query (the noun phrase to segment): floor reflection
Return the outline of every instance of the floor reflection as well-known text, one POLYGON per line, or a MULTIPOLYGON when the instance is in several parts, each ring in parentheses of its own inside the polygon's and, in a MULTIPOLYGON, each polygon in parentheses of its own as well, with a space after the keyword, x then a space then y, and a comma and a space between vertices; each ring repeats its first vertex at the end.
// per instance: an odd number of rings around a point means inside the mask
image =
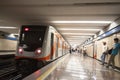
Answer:
POLYGON ((120 73, 115 71, 112 69, 108 69, 103 66, 99 64, 100 62, 96 60, 89 57, 84 57, 79 54, 75 53, 77 54, 73 54, 69 55, 69 57, 56 68, 45 80, 120 80, 120 73))

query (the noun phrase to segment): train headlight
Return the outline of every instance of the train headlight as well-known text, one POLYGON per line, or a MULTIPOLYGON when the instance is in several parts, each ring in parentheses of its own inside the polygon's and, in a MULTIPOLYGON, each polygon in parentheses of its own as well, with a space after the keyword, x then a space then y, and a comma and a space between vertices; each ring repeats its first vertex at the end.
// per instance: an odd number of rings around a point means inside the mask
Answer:
POLYGON ((36 54, 40 54, 42 52, 41 49, 42 48, 38 48, 35 52, 36 54))
POLYGON ((37 53, 41 53, 41 50, 37 50, 37 53))
POLYGON ((19 53, 23 53, 23 49, 21 48, 19 48, 19 53))

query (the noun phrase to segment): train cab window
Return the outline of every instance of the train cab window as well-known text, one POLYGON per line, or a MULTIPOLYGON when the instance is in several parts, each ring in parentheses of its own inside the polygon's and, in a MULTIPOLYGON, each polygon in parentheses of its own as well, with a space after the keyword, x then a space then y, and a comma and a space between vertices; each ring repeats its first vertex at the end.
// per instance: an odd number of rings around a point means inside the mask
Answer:
POLYGON ((34 51, 38 48, 42 47, 43 42, 45 34, 46 29, 41 29, 43 30, 39 29, 41 30, 38 29, 34 29, 36 30, 22 31, 22 32, 20 36, 20 44, 18 45, 22 45, 23 49, 26 51, 34 51))

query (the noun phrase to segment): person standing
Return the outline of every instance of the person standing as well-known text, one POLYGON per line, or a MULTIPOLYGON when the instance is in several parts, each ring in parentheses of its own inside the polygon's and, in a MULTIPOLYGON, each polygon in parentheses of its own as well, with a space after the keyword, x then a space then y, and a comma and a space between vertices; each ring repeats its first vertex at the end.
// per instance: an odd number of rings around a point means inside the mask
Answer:
POLYGON ((105 64, 105 60, 106 56, 108 53, 108 45, 107 47, 106 42, 103 42, 103 48, 102 52, 103 50, 101 58, 102 64, 103 66, 105 64))
POLYGON ((113 47, 111 55, 107 66, 106 65, 106 69, 107 67, 108 69, 112 62, 112 67, 114 70, 115 66, 115 61, 114 60, 116 55, 118 54, 120 47, 119 39, 118 38, 114 38, 114 43, 115 43, 113 47))

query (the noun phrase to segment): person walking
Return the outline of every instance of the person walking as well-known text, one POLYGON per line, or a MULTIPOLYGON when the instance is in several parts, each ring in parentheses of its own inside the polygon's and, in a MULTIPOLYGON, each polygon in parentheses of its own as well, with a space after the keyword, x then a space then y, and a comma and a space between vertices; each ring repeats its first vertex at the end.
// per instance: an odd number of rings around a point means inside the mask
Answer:
POLYGON ((118 54, 120 47, 119 39, 118 38, 114 38, 114 43, 115 43, 113 47, 111 55, 107 66, 106 65, 106 69, 107 67, 108 69, 112 62, 112 67, 114 70, 115 66, 115 61, 114 60, 116 55, 118 54))
POLYGON ((103 47, 101 59, 102 63, 103 66, 105 64, 105 60, 106 56, 108 53, 108 47, 106 43, 107 42, 103 42, 103 47))

